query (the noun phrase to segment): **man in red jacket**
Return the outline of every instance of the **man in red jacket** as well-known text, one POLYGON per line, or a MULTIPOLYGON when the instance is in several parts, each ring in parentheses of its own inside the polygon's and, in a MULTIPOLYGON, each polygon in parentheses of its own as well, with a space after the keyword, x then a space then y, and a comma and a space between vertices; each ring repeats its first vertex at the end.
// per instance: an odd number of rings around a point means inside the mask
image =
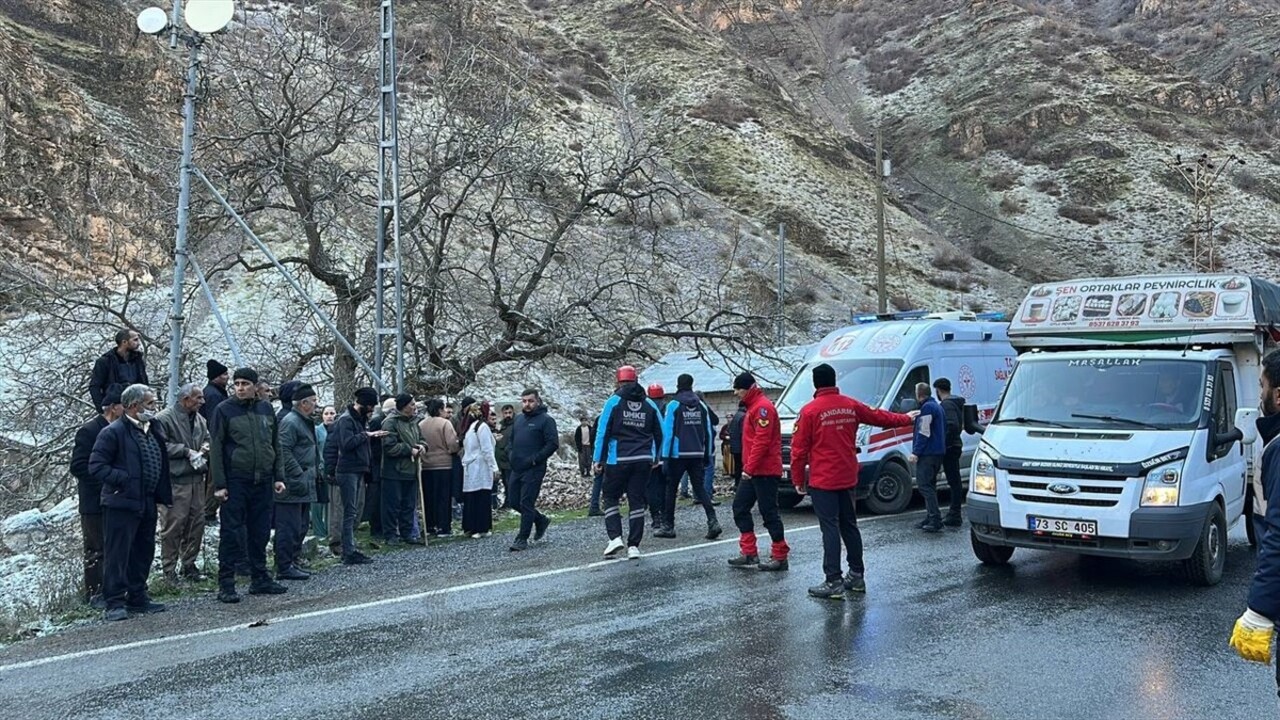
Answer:
POLYGON ((808 590, 811 596, 827 599, 843 599, 846 591, 865 592, 862 538, 856 522, 854 493, 859 473, 856 445, 859 424, 864 423, 884 428, 904 427, 913 425, 913 415, 873 409, 856 400, 840 393, 836 386, 836 372, 829 364, 821 364, 812 369, 815 398, 800 410, 792 440, 791 467, 792 482, 803 492, 807 475, 807 490, 820 524, 824 551, 823 566, 825 582, 808 590), (842 581, 840 555, 842 539, 847 552, 849 571, 842 581))
POLYGON ((732 508, 735 523, 740 531, 740 554, 728 561, 730 566, 741 569, 756 567, 762 571, 784 571, 788 569, 789 547, 785 541, 783 524, 778 510, 777 491, 782 474, 781 439, 778 417, 775 407, 758 386, 751 372, 743 372, 734 379, 734 393, 746 406, 743 428, 743 476, 735 492, 732 508), (759 561, 751 509, 757 504, 763 521, 772 541, 771 558, 759 561))

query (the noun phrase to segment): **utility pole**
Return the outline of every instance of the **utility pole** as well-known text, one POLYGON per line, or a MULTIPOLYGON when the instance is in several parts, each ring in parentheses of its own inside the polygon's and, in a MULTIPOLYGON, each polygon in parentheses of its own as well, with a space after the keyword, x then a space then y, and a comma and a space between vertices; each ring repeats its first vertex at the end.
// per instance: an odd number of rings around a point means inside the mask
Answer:
POLYGON ((778 229, 778 270, 777 293, 776 345, 780 347, 784 344, 785 340, 784 314, 785 310, 785 247, 786 227, 785 223, 780 223, 778 229))
POLYGON ((381 0, 379 87, 380 91, 379 158, 378 178, 379 188, 376 248, 374 368, 385 379, 384 341, 389 335, 395 339, 395 368, 391 385, 397 393, 404 390, 405 354, 402 256, 400 242, 400 207, 397 74, 394 0, 381 0), (393 287, 393 296, 388 303, 385 287, 390 283, 393 287), (390 244, 391 258, 387 257, 390 244))
POLYGON ((875 182, 877 205, 877 285, 878 313, 887 313, 885 233, 884 194, 884 179, 883 136, 882 130, 877 126, 876 133, 875 164, 875 182))
POLYGON ((1245 165, 1244 160, 1233 154, 1227 157, 1225 161, 1216 161, 1205 152, 1193 160, 1185 161, 1181 155, 1176 155, 1172 161, 1165 161, 1167 165, 1179 174, 1192 192, 1192 209, 1191 230, 1193 238, 1192 268, 1197 272, 1213 272, 1217 271, 1216 229, 1213 217, 1213 189, 1217 182, 1232 164, 1245 165))

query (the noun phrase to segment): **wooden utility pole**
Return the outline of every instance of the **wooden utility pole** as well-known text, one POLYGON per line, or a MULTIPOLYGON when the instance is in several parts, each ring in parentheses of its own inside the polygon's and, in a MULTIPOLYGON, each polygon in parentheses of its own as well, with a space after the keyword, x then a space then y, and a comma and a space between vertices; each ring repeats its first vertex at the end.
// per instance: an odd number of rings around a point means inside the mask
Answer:
POLYGON ((886 267, 885 250, 884 181, 883 135, 881 129, 877 127, 876 134, 875 165, 875 182, 877 202, 877 283, 878 313, 887 313, 886 267))
POLYGON ((785 336, 784 320, 785 316, 785 247, 786 227, 785 223, 780 223, 778 227, 778 266, 776 334, 775 339, 776 345, 780 347, 784 344, 785 336))

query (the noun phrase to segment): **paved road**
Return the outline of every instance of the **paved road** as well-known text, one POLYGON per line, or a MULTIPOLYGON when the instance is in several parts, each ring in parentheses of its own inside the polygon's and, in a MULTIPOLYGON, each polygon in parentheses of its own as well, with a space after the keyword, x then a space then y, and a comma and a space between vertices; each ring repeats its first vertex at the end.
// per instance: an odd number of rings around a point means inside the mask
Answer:
MULTIPOLYGON (((185 601, 166 613, 108 626, 102 623, 0 649, 0 716, 19 718, 656 718, 1263 718, 1277 715, 1272 670, 1237 660, 1224 645, 1252 570, 1252 553, 1236 530, 1225 581, 1213 589, 1189 588, 1175 566, 1094 561, 1018 550, 1011 567, 990 570, 975 563, 962 532, 922 537, 913 528, 918 514, 866 520, 869 594, 846 602, 817 601, 804 594, 820 577, 818 536, 811 512, 803 508, 786 514, 794 547, 791 573, 736 572, 723 565, 734 543, 706 544, 688 531, 677 541, 647 541, 642 561, 596 562, 604 534, 594 519, 554 525, 548 542, 526 554, 510 555, 499 537, 385 556, 375 566, 333 569, 280 598, 251 598, 238 606, 222 606, 207 597, 185 601)), ((696 523, 691 510, 681 510, 684 528, 696 523)))

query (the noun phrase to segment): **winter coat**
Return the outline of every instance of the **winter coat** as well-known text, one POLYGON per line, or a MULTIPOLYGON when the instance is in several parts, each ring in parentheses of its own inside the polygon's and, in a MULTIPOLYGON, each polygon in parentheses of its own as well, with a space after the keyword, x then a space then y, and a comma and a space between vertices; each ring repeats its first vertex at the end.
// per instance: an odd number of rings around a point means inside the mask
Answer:
POLYGON ((1248 596, 1248 608, 1274 621, 1280 621, 1280 500, 1280 462, 1280 442, 1275 438, 1280 432, 1280 415, 1260 417, 1257 422, 1261 438, 1267 439, 1259 465, 1262 488, 1261 499, 1266 502, 1265 520, 1256 526, 1258 541, 1256 567, 1248 596))
POLYGON ((510 469, 509 453, 511 430, 514 424, 514 418, 510 419, 503 419, 498 427, 495 445, 495 454, 500 470, 506 471, 510 469))
POLYGON ((728 443, 730 453, 741 455, 742 451, 742 430, 745 411, 741 404, 724 428, 720 432, 720 439, 722 443, 728 443))
POLYGON ((679 391, 667 406, 663 418, 663 440, 661 457, 667 459, 683 459, 711 461, 713 450, 712 440, 713 434, 710 409, 691 391, 679 391))
POLYGON ((462 459, 464 470, 463 493, 489 489, 493 488, 493 476, 499 470, 494 451, 495 443, 492 430, 486 422, 475 422, 467 432, 463 441, 463 454, 462 459))
POLYGON ((191 450, 199 451, 202 447, 210 442, 210 436, 205 419, 198 413, 187 413, 174 405, 159 412, 155 419, 166 435, 172 485, 189 484, 203 480, 208 471, 207 463, 197 470, 192 466, 189 454, 191 450), (190 421, 194 415, 194 424, 190 421))
POLYGON ((70 468, 72 476, 76 479, 79 502, 79 515, 101 515, 101 482, 95 479, 89 469, 89 462, 97 437, 109 424, 105 417, 99 415, 84 424, 77 430, 74 441, 70 468))
POLYGON ((422 458, 423 470, 451 470, 453 466, 453 456, 457 453, 459 446, 458 438, 453 424, 449 420, 437 416, 424 418, 418 425, 419 433, 427 449, 422 458))
POLYGON ((914 423, 910 416, 871 408, 857 400, 841 394, 836 387, 819 388, 814 395, 814 399, 801 408, 796 424, 791 447, 791 479, 798 489, 803 487, 807 473, 807 487, 823 490, 835 491, 853 488, 858 484, 859 466, 857 455, 857 437, 860 423, 886 428, 909 427, 914 423))
POLYGON ((213 421, 216 409, 222 402, 228 399, 228 392, 224 389, 210 383, 204 387, 203 393, 205 402, 200 411, 201 415, 205 418, 207 424, 210 431, 213 429, 213 421))
POLYGON ((517 473, 543 467, 559 446, 559 437, 556 423, 548 413, 545 406, 539 405, 536 409, 529 411, 522 411, 516 418, 511 431, 511 440, 509 448, 511 469, 517 473))
POLYGON ((278 441, 278 424, 270 403, 253 398, 248 400, 231 399, 220 404, 216 410, 211 432, 210 470, 215 489, 226 489, 230 479, 259 483, 271 483, 284 480, 278 441))
POLYGON ((120 384, 122 389, 134 384, 149 385, 144 356, 141 352, 130 350, 127 359, 122 359, 115 349, 111 349, 98 358, 93 369, 89 389, 95 409, 101 410, 107 389, 112 384, 120 384))
POLYGON ((159 445, 161 462, 159 480, 153 492, 148 495, 144 491, 142 456, 136 429, 126 417, 121 417, 103 429, 96 439, 89 461, 89 470, 94 480, 102 485, 100 497, 102 508, 132 512, 141 516, 148 507, 158 504, 172 506, 173 500, 168 459, 163 433, 155 422, 150 423, 147 431, 159 445))
POLYGON ((945 442, 946 422, 942 407, 934 398, 928 397, 920 407, 920 413, 916 418, 914 424, 913 454, 917 456, 938 456, 945 455, 946 446, 945 442))
POLYGON ((312 503, 317 501, 317 482, 323 462, 321 448, 318 442, 315 421, 293 408, 280 423, 279 444, 284 473, 285 493, 276 494, 274 498, 277 503, 294 504, 312 503))
POLYGON ((363 415, 357 412, 354 405, 335 421, 328 442, 334 445, 336 451, 334 475, 346 475, 353 474, 362 476, 371 470, 371 448, 367 431, 367 423, 363 415))
POLYGON ((584 426, 580 424, 574 431, 574 442, 575 450, 580 453, 585 452, 592 452, 594 445, 594 434, 591 426, 584 426))
POLYGON ((748 390, 742 399, 746 405, 743 423, 743 473, 753 477, 782 477, 781 438, 779 419, 775 406, 757 385, 748 390))
POLYGON ((397 412, 387 417, 383 422, 382 429, 390 433, 382 441, 382 458, 381 477, 389 479, 404 480, 416 480, 418 476, 418 462, 412 455, 412 450, 424 443, 415 418, 405 416, 397 412))
POLYGON ((967 406, 965 398, 957 395, 951 395, 940 402, 943 409, 946 428, 946 447, 950 449, 963 447, 962 433, 982 434, 983 430, 976 422, 976 413, 968 413, 968 408, 977 409, 972 405, 967 406))
POLYGON ((605 404, 601 412, 593 456, 594 463, 608 465, 618 465, 644 462, 653 463, 659 459, 663 443, 662 414, 655 403, 645 395, 644 389, 637 383, 631 382, 621 385, 605 404))

